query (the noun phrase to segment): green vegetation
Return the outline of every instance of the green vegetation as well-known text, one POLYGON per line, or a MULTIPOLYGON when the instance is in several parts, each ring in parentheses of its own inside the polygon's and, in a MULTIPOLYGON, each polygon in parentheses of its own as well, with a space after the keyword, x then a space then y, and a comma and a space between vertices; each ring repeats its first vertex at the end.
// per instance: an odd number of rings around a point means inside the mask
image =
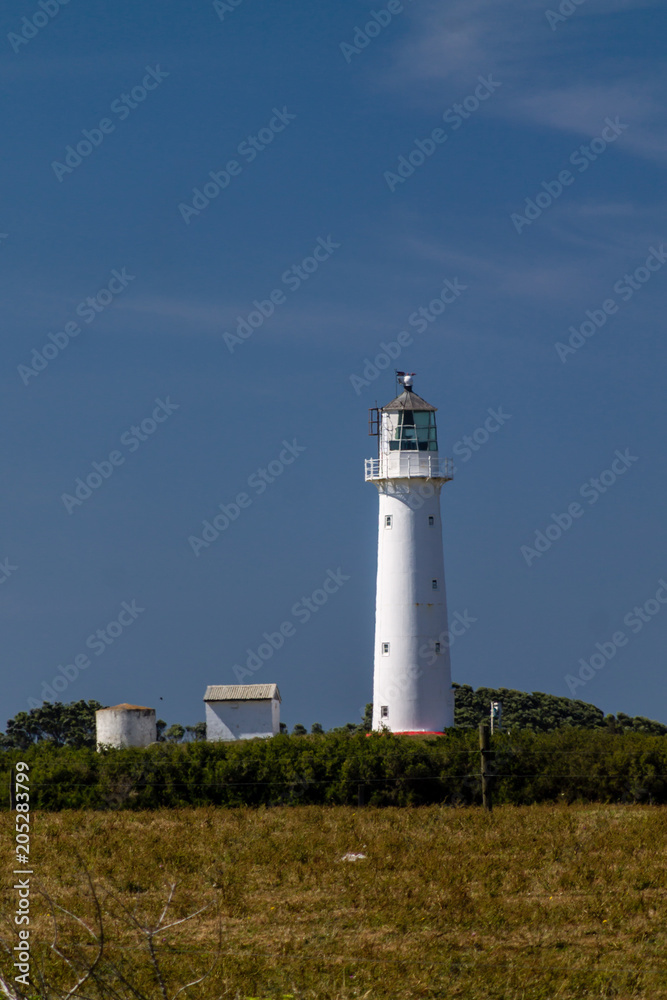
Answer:
MULTIPOLYGON (((18 758, 30 764, 31 803, 37 809, 151 809, 212 804, 224 806, 298 804, 346 805, 361 801, 377 806, 479 803, 481 797, 478 731, 457 729, 436 737, 411 738, 382 733, 363 735, 340 732, 321 735, 279 735, 273 738, 226 743, 195 741, 98 752, 88 748, 56 747, 47 742, 0 754, 0 806, 9 806, 10 771, 18 758)), ((496 734, 492 739, 495 802, 525 804, 541 802, 667 802, 667 737, 629 731, 616 733, 607 728, 588 730, 565 727, 549 734, 526 731, 496 734)))
POLYGON ((167 728, 167 724, 162 720, 157 720, 156 726, 157 734, 157 742, 164 742, 176 743, 191 740, 204 740, 206 737, 206 725, 203 721, 192 726, 183 726, 177 723, 167 728))
POLYGON ((99 702, 93 700, 86 702, 82 700, 68 704, 44 702, 41 707, 33 709, 29 712, 20 712, 12 719, 8 720, 6 733, 0 733, 0 749, 25 749, 36 743, 48 743, 56 747, 66 746, 94 748, 96 744, 95 721, 95 711, 103 707, 99 702))
POLYGON ((664 888, 664 828, 667 798, 667 727, 649 720, 605 716, 593 706, 540 694, 463 688, 457 690, 457 727, 440 736, 415 738, 365 732, 367 719, 324 733, 318 724, 264 740, 208 744, 200 728, 161 724, 160 740, 146 749, 94 750, 94 702, 48 706, 10 720, 0 754, 0 829, 12 840, 11 773, 18 759, 29 764, 31 819, 33 985, 24 993, 10 993, 14 902, 8 892, 0 914, 0 993, 21 1000, 57 1000, 89 973, 76 995, 93 1000, 143 1000, 195 996, 200 1000, 384 1000, 404 996, 488 1000, 572 1000, 599 997, 639 1000, 667 999, 667 898, 664 888), (490 814, 478 808, 481 797, 478 721, 487 719, 490 700, 503 701, 504 730, 492 737, 495 809, 490 814), (57 920, 58 953, 52 949, 57 920))
MULTIPOLYGON (((526 730, 538 732, 549 732, 564 726, 588 729, 606 729, 616 732, 643 732, 658 735, 667 734, 667 725, 642 717, 630 717, 622 713, 606 716, 596 706, 583 702, 536 692, 532 694, 503 688, 498 689, 480 688, 475 691, 469 685, 455 685, 456 693, 455 722, 458 728, 477 728, 479 722, 488 720, 490 701, 501 701, 503 705, 503 729, 507 731, 526 730)), ((46 702, 39 708, 19 713, 7 722, 7 732, 0 735, 0 749, 24 749, 35 743, 48 743, 56 746, 95 747, 95 711, 104 706, 93 700, 67 704, 46 702)), ((206 739, 205 722, 185 727, 177 723, 170 725, 160 719, 157 723, 157 741, 174 743, 206 739)), ((368 703, 362 721, 331 729, 331 733, 345 734, 366 733, 371 730, 373 705, 368 703)), ((307 735, 307 728, 298 722, 293 728, 293 735, 307 735)), ((321 723, 311 725, 311 734, 324 734, 321 723)), ((288 727, 281 722, 280 733, 287 733, 288 727)))
POLYGON ((502 701, 502 726, 505 731, 528 730, 539 732, 549 732, 564 726, 588 729, 609 729, 620 732, 630 731, 651 733, 657 735, 667 734, 667 725, 642 717, 630 717, 622 713, 604 716, 603 711, 593 705, 582 701, 536 692, 531 694, 510 689, 473 688, 467 685, 453 684, 456 690, 455 713, 455 722, 458 727, 476 727, 480 721, 488 721, 491 701, 502 701))
POLYGON ((366 735, 373 706, 367 705, 363 724, 349 723, 325 734, 319 724, 313 724, 310 735, 300 723, 272 739, 207 744, 203 724, 188 727, 158 723, 158 742, 147 748, 95 751, 94 715, 98 702, 45 705, 11 719, 0 745, 0 806, 9 807, 10 772, 17 758, 31 764, 32 802, 37 809, 149 809, 198 805, 355 804, 362 801, 377 806, 480 803, 478 722, 487 719, 490 700, 503 701, 503 731, 493 736, 494 801, 518 804, 559 801, 667 802, 667 727, 647 719, 605 715, 593 705, 537 693, 531 695, 505 689, 473 689, 465 686, 457 688, 457 721, 460 726, 438 737, 406 738, 385 733, 366 735))
MULTIPOLYGON (((0 749, 25 749, 34 744, 42 743, 58 747, 94 748, 96 744, 95 712, 104 706, 94 700, 82 700, 66 704, 44 702, 41 706, 28 712, 22 711, 8 721, 6 733, 0 733, 0 749)), ((206 735, 205 722, 200 722, 193 726, 174 724, 168 728, 165 721, 157 720, 157 742, 164 741, 174 743, 186 740, 204 740, 206 735)))
MULTIPOLYGON (((632 1000, 663 1000, 667 995, 667 895, 664 888, 665 808, 642 806, 546 806, 498 808, 492 813, 466 808, 385 809, 309 806, 293 808, 219 810, 210 808, 103 814, 89 811, 35 814, 32 842, 36 870, 31 908, 34 988, 30 1000, 61 1000, 86 968, 94 973, 74 996, 94 1000, 173 1000, 179 988, 212 970, 200 984, 179 994, 181 1000, 363 1000, 410 998, 497 1000, 632 1000), (162 925, 202 912, 163 932, 154 933, 173 885, 173 899, 162 925), (58 922, 58 946, 72 967, 51 950, 55 918, 58 922), (349 852, 366 856, 356 861, 340 860, 349 852)), ((6 922, 0 936, 10 948, 15 944, 15 928, 6 922)), ((3 838, 10 841, 13 816, 0 815, 3 838)), ((0 954, 0 972, 10 980, 12 957, 0 954)), ((7 891, 1 906, 10 921, 16 904, 7 891)), ((302 747, 310 737, 290 741, 302 747)))

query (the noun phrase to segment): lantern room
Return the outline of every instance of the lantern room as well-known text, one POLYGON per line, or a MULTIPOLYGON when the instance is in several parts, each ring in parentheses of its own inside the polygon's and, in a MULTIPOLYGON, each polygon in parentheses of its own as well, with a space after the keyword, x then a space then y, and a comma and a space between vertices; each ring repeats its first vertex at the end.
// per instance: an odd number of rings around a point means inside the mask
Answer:
POLYGON ((435 407, 408 388, 384 407, 370 409, 370 434, 378 437, 378 459, 367 460, 366 479, 411 476, 451 479, 451 463, 447 460, 439 461, 435 407))

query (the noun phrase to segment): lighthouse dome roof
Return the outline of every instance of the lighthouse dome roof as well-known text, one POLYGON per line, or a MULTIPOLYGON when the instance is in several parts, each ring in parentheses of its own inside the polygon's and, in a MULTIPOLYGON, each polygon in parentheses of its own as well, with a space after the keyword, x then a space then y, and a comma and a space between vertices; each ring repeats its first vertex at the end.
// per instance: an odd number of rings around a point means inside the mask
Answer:
POLYGON ((388 404, 381 408, 384 412, 391 411, 402 411, 406 410, 421 411, 436 411, 438 408, 430 404, 417 394, 409 390, 406 390, 388 404))

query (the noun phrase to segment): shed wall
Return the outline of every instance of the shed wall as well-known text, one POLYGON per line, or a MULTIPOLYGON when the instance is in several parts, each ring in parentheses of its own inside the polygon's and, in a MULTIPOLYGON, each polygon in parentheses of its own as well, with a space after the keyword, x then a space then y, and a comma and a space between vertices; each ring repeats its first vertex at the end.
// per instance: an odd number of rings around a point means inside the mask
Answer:
POLYGON ((206 740, 229 740, 249 739, 257 737, 268 737, 278 734, 280 726, 280 703, 277 699, 259 701, 218 701, 205 703, 206 717, 206 740))

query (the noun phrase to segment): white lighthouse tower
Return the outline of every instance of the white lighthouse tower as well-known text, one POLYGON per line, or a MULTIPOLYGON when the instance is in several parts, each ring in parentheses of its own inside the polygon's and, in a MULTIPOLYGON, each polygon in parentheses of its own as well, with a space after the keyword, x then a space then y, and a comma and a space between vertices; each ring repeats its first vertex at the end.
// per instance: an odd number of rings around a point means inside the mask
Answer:
POLYGON ((397 373, 404 391, 386 406, 370 410, 370 434, 378 436, 378 458, 366 460, 365 480, 374 483, 379 493, 379 525, 373 705, 373 730, 385 728, 394 732, 440 732, 454 724, 454 694, 451 677, 440 508, 440 492, 444 483, 452 480, 452 461, 439 457, 435 416, 436 408, 413 392, 411 374, 397 373))

